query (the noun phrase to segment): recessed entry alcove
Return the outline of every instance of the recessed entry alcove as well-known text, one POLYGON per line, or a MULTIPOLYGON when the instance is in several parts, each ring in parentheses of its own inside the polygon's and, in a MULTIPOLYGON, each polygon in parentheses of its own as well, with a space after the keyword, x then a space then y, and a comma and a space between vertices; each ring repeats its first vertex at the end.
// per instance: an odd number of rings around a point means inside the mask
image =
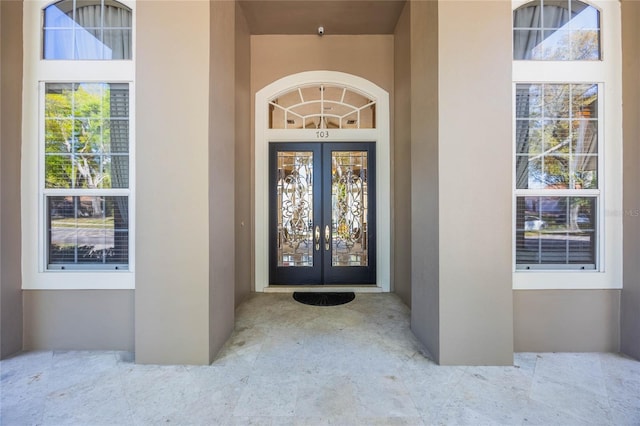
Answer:
POLYGON ((390 292, 390 156, 389 94, 374 83, 355 75, 332 71, 311 71, 287 76, 270 84, 256 93, 255 128, 255 288, 256 292, 289 291, 307 285, 328 291, 337 286, 342 289, 371 292, 390 292))

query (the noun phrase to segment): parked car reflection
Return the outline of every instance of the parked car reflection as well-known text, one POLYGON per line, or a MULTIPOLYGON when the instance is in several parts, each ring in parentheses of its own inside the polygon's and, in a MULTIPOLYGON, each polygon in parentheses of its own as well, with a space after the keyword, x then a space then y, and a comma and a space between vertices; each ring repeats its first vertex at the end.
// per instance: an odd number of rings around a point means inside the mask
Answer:
POLYGON ((525 225, 524 227, 525 231, 539 231, 544 229, 547 227, 547 223, 543 220, 536 216, 525 216, 525 225))

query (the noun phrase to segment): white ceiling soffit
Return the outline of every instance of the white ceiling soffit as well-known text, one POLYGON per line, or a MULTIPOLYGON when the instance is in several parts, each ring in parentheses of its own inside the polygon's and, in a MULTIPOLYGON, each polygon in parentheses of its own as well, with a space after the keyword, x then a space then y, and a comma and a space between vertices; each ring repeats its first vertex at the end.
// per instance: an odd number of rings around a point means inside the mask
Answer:
POLYGON ((326 35, 351 34, 393 34, 396 24, 407 0, 239 0, 240 5, 244 13, 251 34, 259 35, 268 34, 317 34, 318 26, 323 26, 326 35))

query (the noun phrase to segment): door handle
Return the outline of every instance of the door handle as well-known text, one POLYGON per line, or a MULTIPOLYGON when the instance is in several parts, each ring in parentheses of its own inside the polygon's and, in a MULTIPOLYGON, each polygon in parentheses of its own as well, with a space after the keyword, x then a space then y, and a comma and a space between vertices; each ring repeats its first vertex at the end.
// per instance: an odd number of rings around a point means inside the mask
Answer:
POLYGON ((325 250, 329 250, 330 244, 330 229, 329 225, 326 225, 324 235, 325 233, 325 250))
POLYGON ((320 228, 318 224, 315 228, 315 249, 316 251, 320 250, 320 228))

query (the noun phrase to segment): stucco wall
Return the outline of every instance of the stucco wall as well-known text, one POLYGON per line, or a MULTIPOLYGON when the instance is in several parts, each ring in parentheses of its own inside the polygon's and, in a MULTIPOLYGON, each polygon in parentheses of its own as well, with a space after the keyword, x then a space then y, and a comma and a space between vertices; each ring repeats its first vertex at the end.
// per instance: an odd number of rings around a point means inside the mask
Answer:
POLYGON ((209 309, 210 301, 209 193, 210 5, 207 1, 143 1, 137 3, 136 126, 136 252, 135 340, 136 362, 166 364, 208 364, 210 359, 209 309))
POLYGON ((24 350, 113 350, 134 351, 134 292, 130 290, 54 290, 50 291, 40 290, 23 291, 25 316, 24 323, 24 350))
POLYGON ((0 1, 0 359, 22 350, 23 316, 21 282, 21 267, 20 170, 22 83, 22 1, 0 1))
POLYGON ((511 256, 512 252, 512 182, 511 65, 512 61, 511 38, 504 36, 511 33, 511 3, 506 1, 440 1, 438 6, 439 128, 438 166, 439 174, 439 236, 440 364, 512 364, 513 344, 512 276, 511 256))
POLYGON ((407 305, 411 307, 411 98, 411 61, 410 4, 406 4, 398 21, 394 35, 394 90, 395 98, 394 159, 392 166, 393 184, 393 196, 395 207, 392 218, 393 226, 393 251, 394 291, 407 305))
POLYGON ((639 260, 640 246, 640 191, 638 187, 640 180, 640 122, 638 118, 640 114, 640 2, 633 0, 622 0, 623 67, 623 91, 624 183, 623 203, 624 207, 624 255, 623 288, 621 296, 621 351, 640 360, 640 264, 639 260))
POLYGON ((533 291, 514 291, 514 318, 515 352, 618 352, 619 344, 619 334, 620 290, 555 290, 533 291))
POLYGON ((210 346, 209 363, 232 332, 234 323, 235 273, 235 247, 236 229, 235 202, 235 98, 236 4, 232 2, 212 1, 210 10, 211 18, 209 114, 209 162, 208 166, 209 208, 209 330, 210 346))
POLYGON ((322 37, 311 35, 284 36, 280 35, 253 35, 251 39, 251 88, 253 97, 257 91, 276 80, 285 76, 305 71, 318 70, 339 71, 356 75, 371 81, 390 93, 390 98, 393 99, 393 35, 387 35, 326 35, 322 37))
POLYGON ((235 203, 236 217, 235 230, 236 234, 235 257, 236 278, 235 301, 236 306, 240 303, 250 294, 252 287, 252 268, 248 265, 253 265, 252 229, 252 199, 253 173, 251 127, 248 122, 251 116, 251 61, 250 34, 244 14, 240 6, 236 3, 235 34, 235 177, 235 203))
POLYGON ((438 362, 440 359, 439 234, 439 168, 438 77, 439 73, 438 54, 438 2, 410 2, 410 73, 411 187, 411 329, 438 362))

